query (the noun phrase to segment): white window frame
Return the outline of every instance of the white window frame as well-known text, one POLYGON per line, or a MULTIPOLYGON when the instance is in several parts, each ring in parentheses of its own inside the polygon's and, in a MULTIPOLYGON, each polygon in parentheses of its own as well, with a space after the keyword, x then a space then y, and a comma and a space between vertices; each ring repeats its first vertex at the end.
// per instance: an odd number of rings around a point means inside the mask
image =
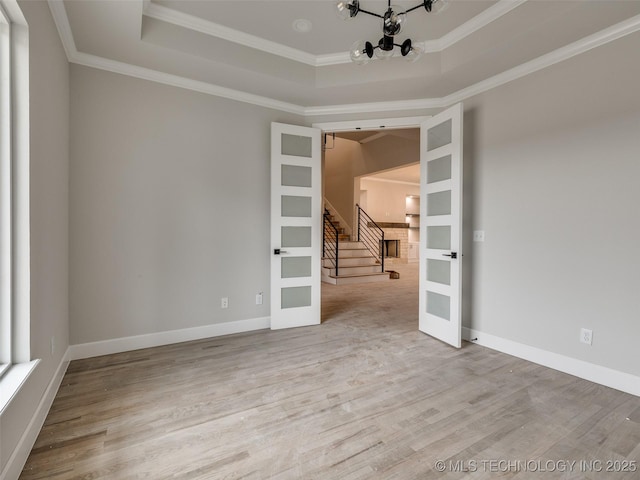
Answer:
POLYGON ((11 301, 11 159, 11 122, 12 118, 11 105, 11 24, 8 16, 0 3, 0 166, 0 378, 12 362, 12 354, 11 301))
POLYGON ((0 0, 0 221, 0 383, 0 414, 38 363, 30 358, 30 243, 29 210, 29 45, 28 26, 16 0, 0 0))

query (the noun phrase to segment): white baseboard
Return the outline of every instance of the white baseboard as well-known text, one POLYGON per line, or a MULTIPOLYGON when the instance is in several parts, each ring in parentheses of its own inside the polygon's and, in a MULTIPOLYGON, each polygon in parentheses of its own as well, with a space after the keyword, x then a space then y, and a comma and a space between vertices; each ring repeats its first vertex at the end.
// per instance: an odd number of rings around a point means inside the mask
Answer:
POLYGON ((67 349, 39 404, 26 429, 21 438, 6 464, 5 468, 0 474, 0 480, 17 480, 19 477, 38 436, 57 393, 65 373, 69 364, 69 356, 70 350, 67 349))
POLYGON ((70 360, 76 360, 140 349, 214 337, 250 331, 270 328, 270 317, 256 318, 177 330, 167 331, 108 340, 74 345, 70 345, 70 360))
POLYGON ((463 338, 468 341, 474 339, 473 343, 548 367, 590 381, 634 395, 640 396, 640 377, 630 374, 577 359, 530 346, 479 331, 463 327, 463 338))

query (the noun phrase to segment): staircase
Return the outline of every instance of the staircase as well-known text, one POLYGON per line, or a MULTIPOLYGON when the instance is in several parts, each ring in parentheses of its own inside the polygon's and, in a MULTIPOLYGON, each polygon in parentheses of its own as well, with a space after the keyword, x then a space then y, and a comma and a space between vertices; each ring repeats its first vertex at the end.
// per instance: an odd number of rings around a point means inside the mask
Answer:
POLYGON ((322 262, 322 282, 338 285, 364 283, 389 280, 389 272, 382 272, 382 267, 380 261, 366 246, 363 242, 351 241, 350 237, 341 226, 335 215, 327 208, 325 208, 323 257, 322 262))

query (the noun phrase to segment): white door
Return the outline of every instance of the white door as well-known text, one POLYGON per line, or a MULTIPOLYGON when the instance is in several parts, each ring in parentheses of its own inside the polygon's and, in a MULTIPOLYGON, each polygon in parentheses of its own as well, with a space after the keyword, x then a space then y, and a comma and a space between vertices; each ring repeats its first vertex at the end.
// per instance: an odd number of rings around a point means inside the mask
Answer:
POLYGON ((271 128, 271 315, 271 329, 277 329, 320 324, 322 224, 321 153, 321 133, 319 129, 272 123, 271 128))
POLYGON ((458 104, 424 122, 421 126, 421 202, 420 207, 421 229, 420 233, 419 330, 458 348, 461 344, 461 331, 462 201, 462 173, 463 109, 462 104, 458 104))

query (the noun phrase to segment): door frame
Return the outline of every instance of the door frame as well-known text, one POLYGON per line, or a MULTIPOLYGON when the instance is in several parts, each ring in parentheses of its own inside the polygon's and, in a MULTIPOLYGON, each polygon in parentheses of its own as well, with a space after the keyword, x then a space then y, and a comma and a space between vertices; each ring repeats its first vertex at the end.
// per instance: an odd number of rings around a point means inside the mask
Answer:
POLYGON ((342 132, 365 130, 395 129, 414 128, 420 128, 420 124, 432 117, 432 115, 424 116, 401 117, 360 120, 331 122, 320 122, 312 123, 312 127, 321 129, 323 133, 342 132))

